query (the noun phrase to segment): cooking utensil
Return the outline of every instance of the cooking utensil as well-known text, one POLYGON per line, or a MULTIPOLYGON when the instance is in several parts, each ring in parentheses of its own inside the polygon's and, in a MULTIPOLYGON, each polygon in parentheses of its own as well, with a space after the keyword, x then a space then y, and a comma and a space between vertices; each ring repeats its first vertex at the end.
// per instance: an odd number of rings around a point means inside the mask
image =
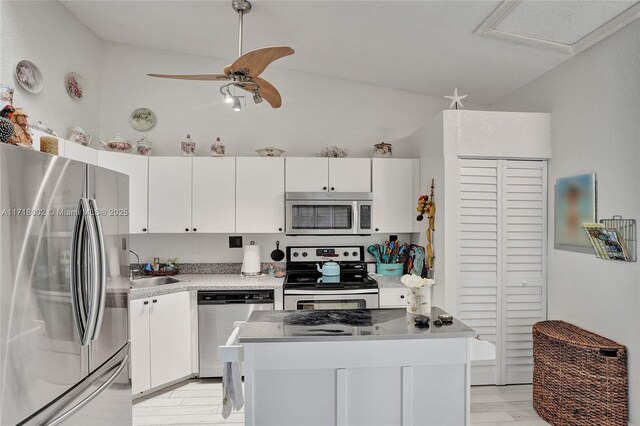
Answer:
POLYGON ((272 251, 271 256, 271 258, 275 261, 281 261, 284 259, 285 255, 283 251, 279 249, 279 246, 280 242, 278 241, 276 241, 276 249, 272 251))

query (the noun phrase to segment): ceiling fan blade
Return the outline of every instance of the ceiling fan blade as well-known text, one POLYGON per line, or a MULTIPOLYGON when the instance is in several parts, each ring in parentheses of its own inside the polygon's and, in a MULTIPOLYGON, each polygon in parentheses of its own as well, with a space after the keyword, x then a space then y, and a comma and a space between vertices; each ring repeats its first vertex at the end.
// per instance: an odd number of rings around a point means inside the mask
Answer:
POLYGON ((276 60, 294 53, 293 49, 287 46, 277 46, 258 49, 246 53, 234 61, 234 63, 224 68, 224 72, 227 76, 234 71, 237 72, 246 69, 250 77, 256 77, 262 73, 266 68, 270 64, 276 60))
POLYGON ((164 74, 159 74, 151 73, 146 76, 174 79, 190 80, 211 81, 228 80, 229 78, 226 74, 200 74, 186 75, 164 74))
POLYGON ((237 86, 247 91, 252 92, 259 88, 259 93, 261 97, 265 100, 274 108, 279 108, 282 103, 281 95, 275 87, 265 80, 259 77, 254 77, 253 82, 242 85, 237 84, 237 86))

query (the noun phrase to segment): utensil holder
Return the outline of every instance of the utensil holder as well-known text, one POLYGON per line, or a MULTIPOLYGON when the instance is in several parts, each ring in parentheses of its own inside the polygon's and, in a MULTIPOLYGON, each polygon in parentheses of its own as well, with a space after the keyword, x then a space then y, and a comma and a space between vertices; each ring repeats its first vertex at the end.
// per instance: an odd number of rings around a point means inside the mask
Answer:
POLYGON ((400 263, 391 264, 377 263, 377 273, 384 276, 394 276, 401 277, 403 274, 404 264, 400 263))

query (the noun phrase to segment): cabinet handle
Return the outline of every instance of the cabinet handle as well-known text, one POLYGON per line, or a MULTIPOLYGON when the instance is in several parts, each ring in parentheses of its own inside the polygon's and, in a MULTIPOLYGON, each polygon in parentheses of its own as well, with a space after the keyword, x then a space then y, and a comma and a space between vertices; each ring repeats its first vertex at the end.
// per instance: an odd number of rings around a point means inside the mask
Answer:
POLYGON ((325 186, 321 189, 326 190, 327 190, 327 187, 325 186))
POLYGON ((378 232, 379 230, 379 228, 375 228, 375 231, 378 232))
POLYGON ((283 228, 278 228, 278 229, 281 233, 283 230, 283 228))
POLYGON ((143 233, 144 232, 147 232, 147 228, 142 228, 143 233))
POLYGON ((153 303, 157 303, 157 299, 153 299, 152 301, 153 303))
POLYGON ((196 232, 197 230, 197 228, 193 228, 193 231, 196 232))
POLYGON ((144 305, 148 305, 149 303, 149 301, 144 301, 143 303, 144 305))
POLYGON ((403 299, 405 298, 405 295, 401 295, 400 298, 403 299))
POLYGON ((335 189, 335 187, 331 187, 331 191, 334 191, 335 189))
POLYGON ((189 228, 185 228, 185 231, 188 232, 189 230, 189 228))

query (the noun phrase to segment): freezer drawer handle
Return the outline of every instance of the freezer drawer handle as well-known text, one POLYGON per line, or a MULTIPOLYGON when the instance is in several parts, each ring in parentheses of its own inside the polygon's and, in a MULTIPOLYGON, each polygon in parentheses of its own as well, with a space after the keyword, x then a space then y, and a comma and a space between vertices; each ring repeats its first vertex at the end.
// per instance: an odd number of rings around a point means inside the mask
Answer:
MULTIPOLYGON (((65 421, 71 416, 88 404, 105 390, 111 386, 126 366, 129 359, 128 353, 117 366, 116 370, 113 373, 105 382, 92 393, 73 407, 50 422, 46 423, 47 426, 54 426, 60 424, 65 421)), ((105 374, 109 372, 109 369, 105 374)))

